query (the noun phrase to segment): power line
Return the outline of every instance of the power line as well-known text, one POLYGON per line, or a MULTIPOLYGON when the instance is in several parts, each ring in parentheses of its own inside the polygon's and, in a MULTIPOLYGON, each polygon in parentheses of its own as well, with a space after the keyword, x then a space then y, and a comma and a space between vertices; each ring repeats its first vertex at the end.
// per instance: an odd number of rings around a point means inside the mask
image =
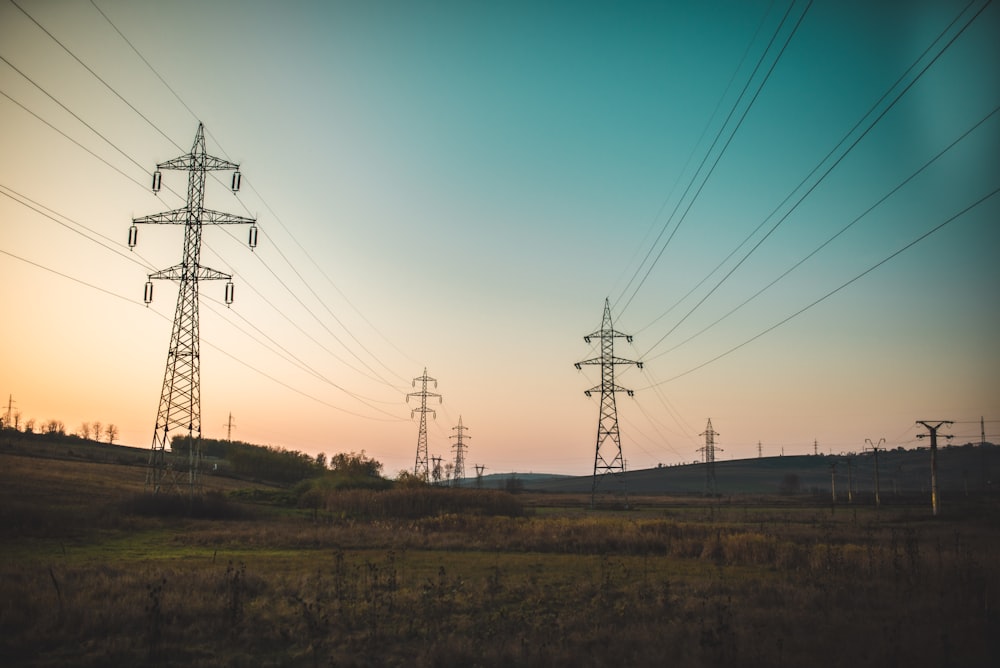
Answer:
MULTIPOLYGON (((739 344, 716 356, 686 371, 657 384, 665 384, 685 376, 723 358, 776 329, 834 295, 896 257, 926 238, 932 235, 1000 192, 1000 187, 997 188, 930 230, 844 283, 780 321, 739 344)), ((651 385, 640 389, 649 389, 651 385)))
POLYGON ((808 254, 762 288, 719 318, 669 349, 645 360, 650 361, 667 354, 677 349, 701 335, 741 309, 787 276, 819 252, 896 193, 954 147, 996 114, 1000 109, 999 105, 961 135, 902 181, 886 194, 808 254))
MULTIPOLYGON (((811 0, 800 16, 740 117, 694 194, 691 198, 670 235, 662 246, 640 281, 622 308, 621 314, 627 309, 638 292, 642 287, 661 257, 716 168, 719 162, 749 113, 809 10, 812 4, 811 0)), ((723 124, 695 174, 651 249, 655 247, 663 233, 669 225, 688 192, 695 182, 702 168, 707 160, 746 91, 782 28, 796 2, 793 0, 757 65, 748 79, 747 83, 723 124)))
MULTIPOLYGON (((931 60, 899 93, 892 101, 840 155, 802 195, 797 201, 744 255, 678 322, 647 350, 647 354, 661 343, 695 312, 773 233, 871 131, 912 87, 983 11, 988 5, 984 5, 942 48, 931 60)), ((785 202, 781 203, 761 224, 761 226, 775 214, 785 202)), ((812 173, 791 192, 796 192, 812 173)), ((829 157, 829 153, 817 166, 822 165, 829 157)), ((844 138, 848 136, 854 131, 853 127, 844 138)), ((750 236, 760 229, 759 225, 750 236)), ((842 144, 842 139, 834 150, 842 144)), ((863 118, 871 114, 870 110, 863 118)))
POLYGON ((155 124, 119 93, 115 88, 110 85, 43 26, 30 14, 25 10, 14 0, 9 1, 28 18, 40 29, 86 70, 106 87, 110 91, 160 134, 177 148, 183 150, 181 146, 174 141, 155 124))

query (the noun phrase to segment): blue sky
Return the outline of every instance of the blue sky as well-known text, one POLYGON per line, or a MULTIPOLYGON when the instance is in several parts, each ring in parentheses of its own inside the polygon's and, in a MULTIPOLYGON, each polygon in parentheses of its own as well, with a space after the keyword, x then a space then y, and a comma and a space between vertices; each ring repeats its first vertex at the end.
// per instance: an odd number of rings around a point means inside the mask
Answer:
MULTIPOLYGON (((1000 186, 1000 114, 995 115, 785 278, 741 309, 728 313, 846 226, 1000 105, 1000 10, 989 5, 796 208, 802 180, 902 75, 877 115, 983 5, 899 2, 776 3, 116 2, 86 2, 16 2, 107 84, 100 82, 12 3, 0 5, 0 54, 79 118, 0 61, 0 187, 0 296, 9 314, 0 339, 0 393, 13 396, 25 419, 117 422, 125 442, 146 448, 151 438, 176 290, 162 283, 149 310, 141 304, 146 274, 179 261, 181 230, 143 227, 135 254, 124 249, 130 218, 178 206, 178 196, 147 191, 154 165, 188 151, 199 120, 207 127, 209 152, 241 163, 245 187, 238 198, 212 183, 206 206, 259 217, 261 244, 252 254, 241 231, 206 229, 204 263, 236 275, 236 304, 221 307, 221 284, 204 284, 202 317, 203 431, 216 437, 232 411, 238 438, 313 452, 365 449, 393 472, 413 465, 417 427, 403 398, 426 366, 444 398, 429 437, 431 454, 446 455, 460 414, 471 438, 467 461, 499 470, 591 471, 599 401, 582 395, 600 379, 594 367, 576 372, 572 363, 595 355, 581 338, 598 327, 605 297, 614 304, 615 327, 636 337, 616 352, 646 365, 622 370, 619 383, 638 391, 618 398, 624 452, 631 469, 694 460, 709 416, 725 458, 769 454, 859 450, 867 437, 915 448, 916 419, 954 419, 959 439, 978 440, 978 418, 1000 419, 996 341, 1000 196, 993 197, 779 328, 736 348, 892 255, 1000 186), (29 198, 82 224, 80 235, 16 202, 10 195, 29 198), (739 267, 733 265, 780 219, 780 224, 739 267), (773 70, 749 109, 746 105, 772 64, 773 70), (772 35, 776 43, 750 78, 772 35), (150 61, 152 72, 115 29, 150 61), (943 30, 946 38, 917 60, 943 30)), ((183 193, 184 175, 165 173, 165 184, 183 193)))

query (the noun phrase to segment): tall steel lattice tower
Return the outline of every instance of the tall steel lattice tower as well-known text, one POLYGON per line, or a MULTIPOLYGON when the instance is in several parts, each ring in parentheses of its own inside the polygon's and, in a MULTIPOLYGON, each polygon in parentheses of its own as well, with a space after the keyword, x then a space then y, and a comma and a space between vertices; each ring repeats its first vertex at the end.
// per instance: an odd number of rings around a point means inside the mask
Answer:
POLYGON ((407 394, 407 403, 411 397, 420 397, 420 407, 411 410, 411 419, 415 413, 420 412, 420 417, 414 475, 425 481, 429 481, 429 473, 426 424, 426 413, 431 412, 436 419, 436 411, 427 407, 427 397, 435 397, 439 398, 439 403, 443 401, 441 395, 428 391, 428 383, 433 381, 435 389, 437 385, 437 380, 427 376, 427 371, 425 367, 422 377, 413 378, 412 386, 416 388, 416 382, 421 381, 421 391, 407 394))
POLYGON ((176 490, 180 471, 167 466, 165 452, 173 435, 186 433, 188 438, 187 479, 190 493, 194 495, 199 485, 198 471, 200 460, 201 417, 199 317, 199 282, 203 280, 226 280, 225 299, 227 304, 232 303, 233 287, 231 275, 200 265, 202 225, 250 224, 250 247, 256 246, 257 230, 253 219, 203 208, 207 171, 233 170, 232 189, 238 191, 240 176, 237 164, 206 154, 203 124, 199 124, 190 153, 157 165, 153 178, 153 190, 158 193, 161 183, 161 170, 188 170, 188 187, 185 207, 134 219, 129 234, 129 246, 134 247, 137 240, 137 224, 172 224, 184 226, 183 254, 181 263, 149 275, 145 290, 145 300, 148 305, 152 299, 152 281, 156 279, 178 281, 179 288, 162 389, 153 437, 146 482, 146 489, 158 494, 168 484, 176 490))
POLYGON ((715 437, 721 435, 713 429, 712 422, 708 417, 706 431, 698 435, 705 436, 705 445, 697 451, 704 453, 706 468, 706 494, 714 496, 716 488, 715 457, 716 450, 723 450, 717 447, 715 441, 715 437))
POLYGON ((625 471, 625 462, 622 454, 620 433, 616 407, 615 392, 626 392, 629 396, 633 396, 633 391, 619 386, 615 383, 615 366, 636 364, 639 369, 643 368, 643 363, 614 356, 614 338, 625 338, 627 342, 632 343, 632 336, 614 330, 611 315, 609 302, 606 298, 601 328, 583 338, 588 345, 593 338, 600 338, 601 356, 575 363, 578 370, 584 365, 601 365, 601 384, 584 392, 589 397, 593 392, 601 391, 601 405, 597 432, 592 490, 592 507, 595 503, 601 479, 608 474, 616 475, 622 487, 619 491, 627 496, 623 475, 625 471))
POLYGON ((455 459, 453 477, 455 487, 460 485, 459 481, 465 478, 464 457, 466 447, 464 440, 472 438, 463 434, 469 429, 463 425, 461 415, 459 416, 458 426, 451 428, 458 433, 450 437, 456 439, 456 443, 452 446, 455 451, 455 459))

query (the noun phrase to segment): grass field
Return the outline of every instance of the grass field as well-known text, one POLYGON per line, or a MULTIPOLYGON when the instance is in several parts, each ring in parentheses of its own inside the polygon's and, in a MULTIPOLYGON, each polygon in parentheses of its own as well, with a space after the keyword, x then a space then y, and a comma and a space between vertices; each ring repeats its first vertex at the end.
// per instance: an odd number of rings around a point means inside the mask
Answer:
MULTIPOLYGON (((141 466, 32 458, 0 452, 0 662, 6 666, 330 666, 994 666, 1000 656, 1000 508, 996 499, 970 498, 935 520, 926 507, 809 507, 787 497, 718 500, 657 496, 635 498, 629 511, 589 511, 584 496, 527 494, 472 503, 458 495, 437 512, 375 517, 357 512, 358 507, 425 507, 423 492, 400 491, 393 506, 375 493, 331 492, 312 510, 251 505, 230 520, 153 517, 135 512, 144 477, 141 466)), ((248 487, 237 481, 205 477, 206 485, 216 498, 248 487)))

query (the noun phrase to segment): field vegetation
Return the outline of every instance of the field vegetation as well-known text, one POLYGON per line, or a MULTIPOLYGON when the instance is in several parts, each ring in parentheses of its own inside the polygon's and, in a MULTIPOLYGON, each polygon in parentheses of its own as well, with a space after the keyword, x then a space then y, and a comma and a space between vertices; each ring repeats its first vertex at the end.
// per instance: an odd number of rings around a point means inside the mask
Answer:
POLYGON ((794 497, 645 497, 632 499, 629 510, 588 510, 585 496, 510 494, 498 490, 442 489, 413 484, 347 485, 319 476, 283 488, 205 475, 206 494, 201 513, 183 512, 191 500, 174 496, 172 508, 147 507, 141 466, 32 458, 0 450, 0 656, 9 666, 386 666, 993 666, 1000 655, 1000 502, 986 495, 953 501, 938 519, 924 505, 883 507, 799 505, 794 497))

